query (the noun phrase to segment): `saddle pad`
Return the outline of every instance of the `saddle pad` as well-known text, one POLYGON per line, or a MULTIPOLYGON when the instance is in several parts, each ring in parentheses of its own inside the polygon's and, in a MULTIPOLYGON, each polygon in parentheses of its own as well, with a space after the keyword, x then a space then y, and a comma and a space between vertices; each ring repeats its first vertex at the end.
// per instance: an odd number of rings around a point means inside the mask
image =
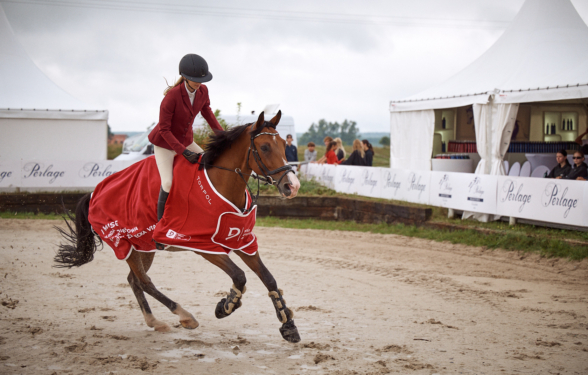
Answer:
MULTIPOLYGON (((247 215, 243 215, 239 209, 217 192, 210 182, 206 170, 199 170, 198 164, 191 164, 181 156, 176 156, 174 163, 174 178, 163 218, 157 223, 156 212, 160 186, 160 179, 154 157, 150 157, 108 177, 97 186, 92 196, 88 218, 94 230, 114 251, 118 259, 127 259, 133 249, 146 252, 156 251, 153 239, 163 244, 206 253, 227 254, 234 250, 239 250, 253 256, 257 250, 257 240, 253 234, 244 237, 243 232, 251 233, 255 223, 256 207, 247 215), (226 234, 225 240, 214 242, 213 238, 218 230, 218 238, 226 234), (242 232, 237 238, 231 237, 236 232, 229 233, 233 227, 242 232), (222 219, 224 213, 230 213, 231 219, 222 219)), ((246 190, 246 207, 251 207, 251 198, 246 190)))

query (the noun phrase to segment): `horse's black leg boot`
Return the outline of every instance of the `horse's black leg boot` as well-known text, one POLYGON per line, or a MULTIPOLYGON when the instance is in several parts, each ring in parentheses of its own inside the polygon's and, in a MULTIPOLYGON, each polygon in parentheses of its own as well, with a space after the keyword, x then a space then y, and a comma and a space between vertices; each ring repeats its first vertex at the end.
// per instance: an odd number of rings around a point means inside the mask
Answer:
POLYGON ((293 319, 294 314, 292 310, 291 310, 286 307, 286 303, 283 297, 283 292, 280 288, 278 291, 272 291, 268 294, 272 301, 276 310, 277 318, 282 323, 282 327, 279 330, 282 336, 285 340, 294 343, 298 343, 301 339, 296 326, 293 319))
MULTIPOLYGON (((159 196, 157 204, 157 221, 161 220, 165 210, 165 206, 169 193, 164 191, 163 188, 160 188, 159 196)), ((159 250, 164 250, 165 246, 155 241, 156 248, 159 250)))
POLYGON ((242 296, 246 291, 245 285, 242 292, 238 290, 235 285, 232 285, 231 289, 226 298, 223 298, 217 305, 215 311, 215 316, 219 319, 229 316, 233 312, 237 309, 242 306, 241 300, 242 296))

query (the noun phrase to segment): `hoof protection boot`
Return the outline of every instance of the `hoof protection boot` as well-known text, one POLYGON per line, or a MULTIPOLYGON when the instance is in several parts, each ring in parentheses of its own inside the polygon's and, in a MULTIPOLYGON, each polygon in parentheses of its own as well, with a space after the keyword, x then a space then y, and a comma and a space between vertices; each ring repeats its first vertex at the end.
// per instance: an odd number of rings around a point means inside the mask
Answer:
POLYGON ((215 309, 215 315, 219 320, 230 315, 237 309, 242 306, 241 298, 243 294, 246 290, 246 287, 243 287, 243 291, 239 291, 233 284, 229 293, 227 293, 227 297, 222 299, 217 305, 215 309))
POLYGON ((287 341, 293 343, 297 343, 301 341, 301 338, 293 320, 289 320, 289 321, 283 324, 281 328, 279 328, 279 330, 283 338, 287 341))

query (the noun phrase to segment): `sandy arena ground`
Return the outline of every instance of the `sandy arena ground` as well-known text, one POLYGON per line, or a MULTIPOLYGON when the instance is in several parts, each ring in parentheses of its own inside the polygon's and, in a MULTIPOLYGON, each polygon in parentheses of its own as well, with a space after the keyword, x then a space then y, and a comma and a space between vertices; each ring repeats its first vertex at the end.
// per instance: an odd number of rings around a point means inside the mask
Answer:
MULTIPOLYGON (((129 268, 107 248, 98 253, 93 262, 75 270, 52 269, 52 260, 59 238, 50 221, 0 219, 0 374, 380 374, 391 373, 416 374, 588 374, 588 263, 541 259, 537 257, 389 235, 269 228, 257 228, 262 258, 277 280, 290 307, 294 308, 302 342, 293 345, 283 340, 277 330, 280 326, 265 288, 253 273, 247 269, 248 285, 242 308, 226 319, 216 320, 213 308, 232 283, 224 273, 198 256, 188 252, 157 254, 150 276, 161 290, 196 316, 201 326, 192 332, 178 326, 176 316, 148 296, 154 315, 172 326, 172 333, 158 333, 147 327, 126 279, 129 268)), ((239 265, 244 266, 237 256, 232 257, 239 265)))

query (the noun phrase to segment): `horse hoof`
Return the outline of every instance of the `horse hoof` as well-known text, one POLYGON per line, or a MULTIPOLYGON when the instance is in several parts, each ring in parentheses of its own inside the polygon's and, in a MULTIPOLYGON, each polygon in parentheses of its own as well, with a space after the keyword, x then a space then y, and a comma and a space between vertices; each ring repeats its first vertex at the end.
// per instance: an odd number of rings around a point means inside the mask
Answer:
POLYGON ((165 333, 170 332, 171 330, 170 326, 164 323, 165 324, 157 325, 154 328, 154 330, 158 332, 165 333))
POLYGON ((281 328, 279 328, 279 330, 283 338, 287 341, 292 343, 296 343, 301 341, 301 338, 295 325, 293 320, 290 320, 283 324, 281 328))
POLYGON ((194 329, 198 327, 199 325, 198 321, 193 317, 190 318, 192 319, 180 320, 180 324, 181 324, 183 328, 190 329, 194 329))
POLYGON ((226 301, 226 298, 223 298, 217 305, 215 309, 215 315, 217 319, 221 319, 228 316, 230 314, 226 314, 224 310, 224 305, 226 301))

